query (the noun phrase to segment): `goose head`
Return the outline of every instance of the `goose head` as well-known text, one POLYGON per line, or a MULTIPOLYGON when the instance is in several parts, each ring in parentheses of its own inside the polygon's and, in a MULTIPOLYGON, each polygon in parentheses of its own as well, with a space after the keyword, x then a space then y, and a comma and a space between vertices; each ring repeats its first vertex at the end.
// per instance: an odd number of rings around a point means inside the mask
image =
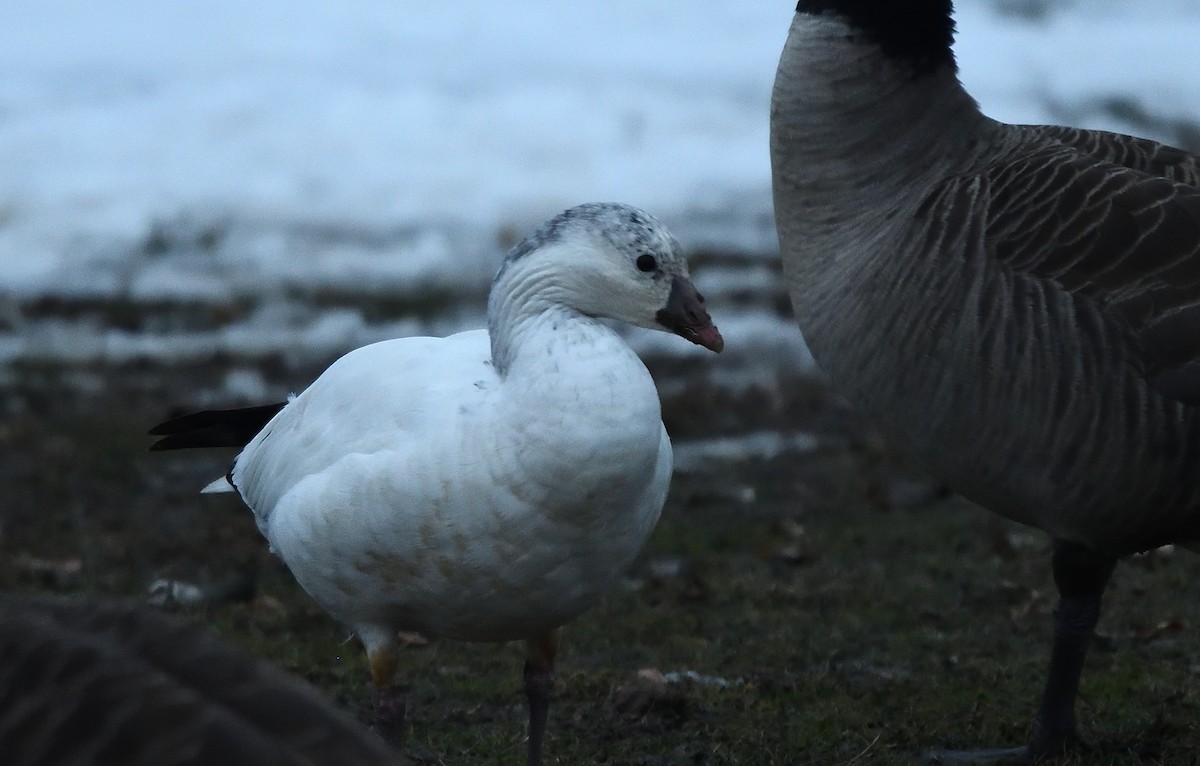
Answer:
POLYGON ((704 299, 691 282, 687 262, 676 239, 657 218, 635 207, 614 203, 590 203, 568 209, 552 219, 510 251, 496 279, 491 298, 491 312, 502 309, 495 304, 524 292, 529 303, 562 305, 587 316, 612 319, 640 327, 671 332, 717 353, 723 349, 723 340, 705 308, 704 299))
POLYGON ((823 29, 818 33, 825 38, 818 44, 829 46, 857 45, 863 42, 871 43, 892 62, 903 66, 909 75, 926 74, 944 66, 954 69, 955 65, 951 48, 954 36, 953 0, 798 0, 796 11, 801 23, 813 34, 818 29, 811 24, 814 19, 824 17, 823 29), (828 25, 830 21, 838 22, 840 27, 836 36, 828 25))

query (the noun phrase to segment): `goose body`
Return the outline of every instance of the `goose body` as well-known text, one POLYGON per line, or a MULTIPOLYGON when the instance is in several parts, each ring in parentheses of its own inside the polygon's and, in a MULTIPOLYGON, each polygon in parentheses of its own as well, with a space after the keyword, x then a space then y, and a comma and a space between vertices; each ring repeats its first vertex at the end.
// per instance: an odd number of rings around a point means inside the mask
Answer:
MULTIPOLYGON (((1061 127, 1008 125, 986 117, 958 81, 951 49, 953 30, 949 0, 800 0, 778 69, 772 104, 771 146, 777 222, 785 271, 797 319, 815 358, 841 390, 888 434, 957 490, 989 509, 1047 531, 1056 542, 1055 573, 1063 595, 1057 637, 1068 632, 1064 620, 1094 624, 1101 594, 1116 557, 1171 542, 1192 543, 1200 537, 1200 272, 1200 159, 1181 150, 1129 136, 1061 127)), ((1073 705, 1078 673, 1053 666, 1050 680, 1070 693, 1044 696, 1030 745, 1034 754, 1075 744, 1073 705)))
POLYGON ((115 766, 220 766, 249 763, 278 765, 396 764, 393 751, 305 683, 220 641, 210 632, 144 606, 118 602, 7 594, 0 598, 0 753, 6 766, 63 766, 67 764, 111 764, 115 766))
POLYGON ((566 210, 510 252, 492 286, 487 328, 442 338, 403 338, 365 346, 339 359, 306 390, 281 407, 186 416, 156 428, 166 448, 205 446, 249 432, 245 419, 266 421, 237 458, 228 480, 254 512, 260 530, 306 591, 330 614, 356 631, 368 649, 375 686, 388 687, 394 674, 397 630, 471 641, 528 640, 527 688, 531 702, 530 763, 538 761, 558 629, 607 592, 650 535, 665 501, 672 469, 671 450, 653 380, 637 356, 601 317, 674 332, 716 351, 723 345, 688 277, 687 265, 673 236, 649 214, 624 205, 592 204, 566 210))
POLYGON ((476 330, 441 339, 419 338, 385 341, 348 353, 288 405, 244 448, 232 473, 232 482, 255 513, 260 529, 300 583, 329 613, 361 635, 396 628, 467 641, 518 640, 556 628, 590 607, 621 575, 655 526, 671 475, 671 446, 661 420, 656 389, 644 365, 614 331, 592 319, 545 312, 526 330, 544 352, 513 366, 504 378, 495 372, 487 330, 476 330))

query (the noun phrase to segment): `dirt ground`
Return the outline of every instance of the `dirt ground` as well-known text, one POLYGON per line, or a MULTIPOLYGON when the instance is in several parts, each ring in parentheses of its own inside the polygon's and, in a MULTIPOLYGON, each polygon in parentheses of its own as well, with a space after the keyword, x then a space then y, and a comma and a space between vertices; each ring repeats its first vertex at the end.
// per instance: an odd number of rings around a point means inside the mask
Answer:
MULTIPOLYGON (((710 384, 700 365, 660 364, 653 371, 672 393, 663 408, 676 443, 769 430, 815 436, 807 447, 751 459, 712 459, 677 475, 662 522, 622 588, 565 630, 546 752, 548 763, 641 765, 914 763, 932 746, 1017 745, 1024 736, 1043 678, 1054 595, 1045 538, 950 496, 909 466, 817 380, 793 376, 734 394, 710 384)), ((221 374, 217 368, 159 370, 136 365, 84 370, 24 369, 5 392, 0 429, 0 588, 142 597, 161 578, 208 587, 213 603, 175 608, 234 642, 310 680, 358 716, 367 712, 366 671, 362 653, 341 628, 313 605, 268 552, 248 513, 233 496, 198 496, 195 490, 226 469, 229 452, 148 453, 146 429, 189 401, 187 390, 221 374)), ((1200 559, 1181 551, 1143 556, 1119 567, 1084 678, 1080 724, 1100 753, 1071 763, 1192 763, 1200 756, 1200 604, 1196 598, 1200 559)), ((525 709, 520 687, 521 647, 460 644, 411 638, 400 670, 409 694, 409 753, 431 764, 514 763, 523 757, 525 709)), ((267 378, 302 385, 310 370, 278 369, 267 378)))

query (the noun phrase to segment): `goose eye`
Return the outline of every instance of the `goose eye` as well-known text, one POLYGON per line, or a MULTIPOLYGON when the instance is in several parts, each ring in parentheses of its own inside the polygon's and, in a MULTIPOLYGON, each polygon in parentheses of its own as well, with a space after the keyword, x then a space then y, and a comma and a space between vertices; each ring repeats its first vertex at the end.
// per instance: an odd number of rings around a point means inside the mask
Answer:
POLYGON ((643 272, 651 272, 656 270, 658 266, 655 257, 649 254, 642 254, 637 258, 636 263, 637 268, 643 272))

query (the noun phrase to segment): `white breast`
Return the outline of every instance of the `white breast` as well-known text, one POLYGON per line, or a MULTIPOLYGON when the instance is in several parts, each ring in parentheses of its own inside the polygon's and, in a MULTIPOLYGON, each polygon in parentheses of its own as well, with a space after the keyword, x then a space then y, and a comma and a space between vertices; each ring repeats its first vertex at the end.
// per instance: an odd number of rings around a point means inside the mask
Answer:
POLYGON ((545 340, 545 354, 523 360, 502 379, 492 370, 487 332, 477 331, 440 339, 399 339, 361 348, 340 360, 289 405, 249 444, 237 461, 232 480, 258 517, 260 528, 306 590, 331 614, 352 626, 385 626, 468 640, 515 640, 562 624, 591 606, 635 556, 656 522, 670 481, 671 455, 654 386, 642 363, 611 331, 590 319, 558 323, 545 340))

